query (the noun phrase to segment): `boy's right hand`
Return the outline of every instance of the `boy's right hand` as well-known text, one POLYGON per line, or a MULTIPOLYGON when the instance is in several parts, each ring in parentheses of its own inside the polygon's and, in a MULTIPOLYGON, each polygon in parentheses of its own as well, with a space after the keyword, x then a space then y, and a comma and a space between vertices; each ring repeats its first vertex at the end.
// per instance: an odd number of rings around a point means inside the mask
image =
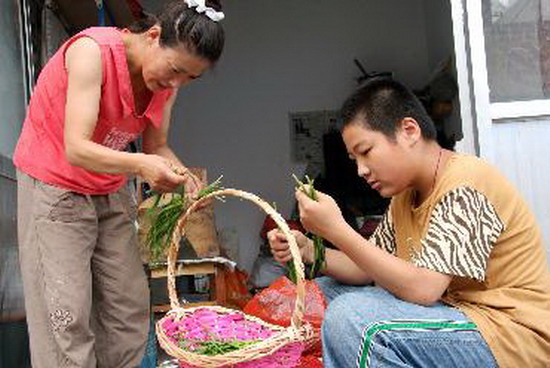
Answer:
MULTIPOLYGON (((283 232, 278 229, 273 229, 266 234, 270 245, 271 252, 275 260, 281 263, 285 263, 291 260, 292 258, 287 238, 283 232)), ((295 237, 304 263, 312 263, 313 259, 313 242, 302 233, 296 230, 291 230, 291 232, 295 237)))
POLYGON ((180 185, 184 184, 185 180, 185 176, 176 174, 173 169, 169 161, 165 158, 161 156, 152 154, 141 154, 138 169, 138 175, 142 177, 151 187, 153 190, 161 192, 173 192, 180 185))

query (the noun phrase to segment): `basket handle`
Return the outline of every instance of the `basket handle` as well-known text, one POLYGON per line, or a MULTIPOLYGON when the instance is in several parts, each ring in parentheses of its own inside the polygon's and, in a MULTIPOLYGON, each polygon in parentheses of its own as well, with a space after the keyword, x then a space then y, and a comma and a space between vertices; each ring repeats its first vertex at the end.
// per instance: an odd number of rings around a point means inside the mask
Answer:
POLYGON ((179 219, 172 235, 167 257, 167 283, 169 296, 172 309, 181 308, 177 295, 175 281, 176 261, 179 249, 180 240, 185 234, 185 224, 190 214, 194 211, 202 204, 208 200, 215 197, 232 196, 239 197, 250 201, 254 203, 264 210, 275 222, 288 239, 291 254, 295 264, 297 280, 296 286, 297 292, 297 296, 295 306, 291 320, 292 326, 296 328, 300 328, 302 324, 304 309, 305 290, 304 275, 304 267, 300 252, 295 238, 283 217, 269 204, 259 197, 251 193, 235 189, 223 189, 211 193, 194 202, 179 219))

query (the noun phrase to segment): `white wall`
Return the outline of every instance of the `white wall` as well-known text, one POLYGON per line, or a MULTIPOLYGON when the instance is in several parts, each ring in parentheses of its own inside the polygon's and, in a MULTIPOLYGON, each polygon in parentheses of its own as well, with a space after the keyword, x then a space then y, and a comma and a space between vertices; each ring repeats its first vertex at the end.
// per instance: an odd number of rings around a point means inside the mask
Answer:
MULTIPOLYGON (((430 74, 426 41, 423 0, 386 0, 368 1, 358 0, 324 1, 304 0, 298 1, 234 0, 225 2, 227 40, 225 52, 215 72, 181 91, 175 108, 171 134, 171 144, 188 165, 207 167, 211 180, 223 173, 225 185, 255 192, 270 202, 275 200, 282 215, 289 215, 293 204, 293 182, 289 174, 298 169, 290 160, 288 112, 301 111, 338 108, 345 97, 353 90, 358 71, 352 61, 358 57, 369 71, 393 70, 397 78, 414 88, 422 86, 430 74)), ((217 206, 217 223, 219 229, 235 227, 238 232, 240 247, 240 265, 249 270, 255 259, 260 241, 258 234, 264 216, 251 205, 234 200, 217 206)))
POLYGON ((548 157, 550 157, 550 148, 548 141, 550 134, 550 122, 546 117, 539 120, 529 119, 522 121, 505 121, 493 123, 491 128, 492 140, 494 151, 492 157, 486 157, 500 168, 503 172, 515 185, 523 195, 533 211, 541 227, 547 252, 548 259, 550 262, 550 194, 548 187, 550 176, 548 157))

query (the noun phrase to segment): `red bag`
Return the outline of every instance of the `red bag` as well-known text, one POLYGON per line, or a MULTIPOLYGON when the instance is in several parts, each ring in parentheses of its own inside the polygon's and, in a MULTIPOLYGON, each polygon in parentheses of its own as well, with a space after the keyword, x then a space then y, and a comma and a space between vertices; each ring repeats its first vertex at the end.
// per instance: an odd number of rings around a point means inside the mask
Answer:
MULTIPOLYGON (((258 317, 267 322, 286 327, 290 326, 290 319, 293 313, 296 300, 296 287, 285 275, 274 282, 274 283, 254 296, 247 304, 244 309, 244 313, 258 317)), ((305 280, 305 290, 306 288, 305 302, 304 321, 310 323, 319 334, 326 307, 326 302, 323 293, 317 284, 311 280, 305 280)), ((319 340, 315 345, 306 351, 321 356, 321 344, 319 340)))
MULTIPOLYGON (((261 229, 260 232, 260 237, 263 239, 267 239, 267 233, 271 230, 277 228, 277 224, 275 222, 270 216, 266 216, 261 229)), ((285 220, 291 230, 297 230, 303 232, 305 231, 303 227, 300 222, 300 221, 290 219, 286 219, 288 220, 285 220)))
POLYGON ((306 355, 308 356, 303 356, 300 358, 299 365, 295 368, 323 368, 323 364, 319 358, 315 356, 311 355, 306 355))
POLYGON ((247 287, 247 283, 248 275, 244 272, 236 268, 233 272, 224 272, 225 281, 227 294, 227 302, 229 305, 237 307, 238 309, 242 309, 249 302, 252 297, 247 287))

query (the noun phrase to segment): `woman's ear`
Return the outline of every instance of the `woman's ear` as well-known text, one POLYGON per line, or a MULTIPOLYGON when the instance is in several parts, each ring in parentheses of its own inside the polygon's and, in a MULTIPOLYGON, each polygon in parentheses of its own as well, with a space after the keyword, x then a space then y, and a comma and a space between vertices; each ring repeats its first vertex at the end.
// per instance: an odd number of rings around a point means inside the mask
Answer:
POLYGON ((160 41, 161 29, 159 25, 155 24, 146 31, 146 37, 149 44, 152 44, 157 43, 160 41))
POLYGON ((413 145, 415 144, 422 138, 421 129, 418 123, 415 119, 408 117, 401 119, 399 124, 397 133, 402 136, 403 139, 413 145))

